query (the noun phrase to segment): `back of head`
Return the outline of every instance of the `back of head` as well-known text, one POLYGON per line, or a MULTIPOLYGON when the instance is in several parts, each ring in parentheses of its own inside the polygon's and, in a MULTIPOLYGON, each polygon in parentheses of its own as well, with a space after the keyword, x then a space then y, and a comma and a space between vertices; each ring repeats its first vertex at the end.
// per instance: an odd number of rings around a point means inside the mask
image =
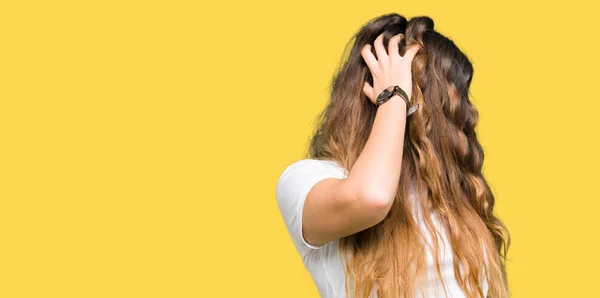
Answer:
MULTIPOLYGON (((406 34, 399 46, 400 55, 403 55, 407 45, 418 44, 420 49, 415 56, 412 67, 413 82, 412 99, 421 105, 415 114, 408 118, 407 128, 408 134, 432 134, 432 140, 436 140, 445 129, 459 129, 468 135, 477 122, 478 112, 469 99, 469 89, 473 73, 473 67, 469 60, 457 47, 453 41, 434 30, 434 21, 426 16, 413 17, 410 21, 398 14, 390 13, 373 19, 359 29, 347 46, 344 55, 331 83, 331 96, 328 106, 320 116, 320 129, 317 130, 310 149, 311 156, 317 157, 332 158, 331 151, 336 151, 337 155, 347 155, 344 161, 351 164, 356 158, 356 152, 352 152, 351 148, 362 148, 370 131, 377 107, 371 104, 362 91, 363 83, 373 84, 373 78, 360 53, 365 44, 372 44, 379 34, 384 33, 384 44, 388 44, 389 38, 400 33, 406 34), (333 148, 320 136, 328 133, 336 135, 340 148, 333 148), (338 135, 333 129, 337 127, 345 129, 338 135), (455 127, 445 128, 446 121, 455 127)), ((371 50, 375 56, 374 46, 371 50)))

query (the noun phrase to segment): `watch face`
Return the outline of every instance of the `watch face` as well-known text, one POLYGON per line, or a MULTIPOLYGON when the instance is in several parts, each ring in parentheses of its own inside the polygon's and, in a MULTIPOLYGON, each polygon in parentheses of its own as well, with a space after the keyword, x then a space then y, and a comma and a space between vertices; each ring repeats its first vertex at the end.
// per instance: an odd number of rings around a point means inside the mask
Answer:
POLYGON ((389 91, 390 90, 384 89, 381 93, 379 97, 379 98, 383 99, 389 96, 392 93, 389 91))
POLYGON ((391 97, 392 93, 392 92, 387 89, 384 89, 380 94, 377 99, 376 101, 378 105, 382 104, 384 101, 390 97, 391 97))

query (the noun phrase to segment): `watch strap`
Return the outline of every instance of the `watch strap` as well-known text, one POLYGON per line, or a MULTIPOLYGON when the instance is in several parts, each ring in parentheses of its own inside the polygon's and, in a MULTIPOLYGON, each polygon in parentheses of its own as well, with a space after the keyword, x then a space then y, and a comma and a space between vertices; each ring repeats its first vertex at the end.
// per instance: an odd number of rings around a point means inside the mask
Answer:
POLYGON ((416 104, 411 106, 409 101, 408 96, 404 90, 400 86, 394 85, 396 86, 391 86, 385 89, 381 92, 376 100, 376 105, 379 106, 387 101, 397 93, 405 102, 407 107, 407 116, 411 114, 417 110, 420 104, 416 104))

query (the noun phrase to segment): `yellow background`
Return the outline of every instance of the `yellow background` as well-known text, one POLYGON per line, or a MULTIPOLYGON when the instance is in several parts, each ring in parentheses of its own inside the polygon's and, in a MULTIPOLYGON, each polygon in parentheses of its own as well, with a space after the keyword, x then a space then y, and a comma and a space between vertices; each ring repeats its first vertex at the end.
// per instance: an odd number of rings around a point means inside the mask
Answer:
POLYGON ((397 12, 409 17, 426 14, 435 20, 435 29, 452 38, 471 59, 475 69, 471 92, 481 117, 477 130, 486 154, 484 172, 497 198, 497 213, 510 228, 513 244, 509 253, 509 282, 513 297, 590 297, 598 295, 598 215, 599 123, 597 10, 589 1, 551 2, 503 1, 356 1, 259 1, 0 1, 0 297, 319 297, 295 250, 278 211, 275 198, 276 180, 285 166, 302 157, 314 124, 313 120, 327 101, 328 84, 348 39, 364 22, 383 13, 397 12))

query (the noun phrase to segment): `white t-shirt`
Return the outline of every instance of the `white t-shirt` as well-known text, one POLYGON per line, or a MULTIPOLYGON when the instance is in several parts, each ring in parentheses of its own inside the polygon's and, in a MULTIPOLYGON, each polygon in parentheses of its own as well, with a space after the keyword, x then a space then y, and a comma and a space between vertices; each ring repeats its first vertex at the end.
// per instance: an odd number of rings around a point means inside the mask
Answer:
MULTIPOLYGON (((349 172, 334 161, 310 159, 303 159, 290 164, 279 177, 276 188, 276 196, 279 208, 288 231, 305 265, 317 287, 319 294, 324 298, 345 298, 344 282, 345 278, 345 269, 342 258, 338 251, 339 240, 335 240, 323 245, 312 245, 306 242, 302 235, 302 211, 307 194, 316 183, 326 178, 346 178, 349 172)), ((456 282, 454 272, 452 260, 452 249, 445 235, 440 243, 440 264, 449 297, 460 298, 466 296, 456 282)), ((431 251, 426 247, 427 255, 429 283, 427 287, 428 297, 445 297, 443 286, 438 277, 433 260, 431 251)), ((485 294, 488 290, 488 284, 484 278, 482 286, 485 294)), ((423 223, 422 227, 430 242, 431 237, 423 223)), ((434 216, 431 217, 437 228, 439 224, 434 216)), ((421 297, 417 290, 414 297, 421 297)), ((414 216, 420 216, 420 210, 414 216)))

